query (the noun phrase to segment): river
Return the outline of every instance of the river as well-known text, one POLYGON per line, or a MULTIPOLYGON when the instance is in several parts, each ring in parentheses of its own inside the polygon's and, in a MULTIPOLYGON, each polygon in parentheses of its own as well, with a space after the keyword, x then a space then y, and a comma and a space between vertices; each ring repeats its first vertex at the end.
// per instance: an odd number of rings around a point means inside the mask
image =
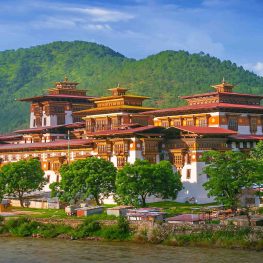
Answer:
POLYGON ((174 247, 158 245, 136 244, 125 242, 107 242, 85 241, 79 241, 38 239, 0 238, 0 263, 7 263, 72 263, 94 262, 121 263, 155 263, 163 262, 167 263, 186 262, 203 263, 207 262, 224 263, 243 263, 251 262, 256 263, 263 262, 263 252, 223 249, 217 249, 178 247, 174 247))

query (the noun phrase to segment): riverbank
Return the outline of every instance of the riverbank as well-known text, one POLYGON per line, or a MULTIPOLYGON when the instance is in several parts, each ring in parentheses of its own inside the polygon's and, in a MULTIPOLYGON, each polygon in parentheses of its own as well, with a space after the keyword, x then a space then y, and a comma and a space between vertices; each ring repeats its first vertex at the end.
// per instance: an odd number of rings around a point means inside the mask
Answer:
POLYGON ((187 225, 153 224, 136 224, 130 225, 124 218, 120 218, 116 221, 99 221, 93 218, 88 218, 74 225, 71 225, 64 222, 41 222, 37 220, 20 217, 22 218, 4 220, 0 225, 0 236, 44 238, 55 238, 60 239, 83 240, 112 241, 126 241, 140 243, 161 244, 173 246, 181 246, 221 248, 231 248, 257 250, 263 251, 263 227, 245 227, 212 225, 187 225))

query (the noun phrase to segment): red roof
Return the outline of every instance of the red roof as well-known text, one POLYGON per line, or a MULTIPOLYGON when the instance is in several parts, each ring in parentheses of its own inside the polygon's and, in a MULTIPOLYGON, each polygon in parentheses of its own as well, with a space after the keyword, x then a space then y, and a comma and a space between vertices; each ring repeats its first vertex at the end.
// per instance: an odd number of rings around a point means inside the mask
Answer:
POLYGON ((67 148, 69 142, 70 147, 81 146, 86 146, 92 143, 93 141, 89 139, 74 139, 69 141, 67 140, 57 140, 52 142, 42 143, 30 143, 16 144, 0 145, 0 152, 3 151, 22 150, 36 150, 45 148, 46 149, 50 149, 67 148))
POLYGON ((34 128, 24 129, 13 131, 16 133, 22 133, 20 134, 26 133, 30 133, 39 132, 52 129, 58 128, 65 127, 65 125, 56 125, 54 126, 47 126, 34 128))
POLYGON ((218 92, 214 91, 216 92, 210 92, 199 94, 190 95, 184 96, 180 96, 180 98, 185 99, 198 97, 216 95, 232 95, 237 96, 258 98, 263 98, 263 96, 254 94, 249 94, 233 92, 218 92))
POLYGON ((95 98, 94 96, 83 96, 77 95, 61 94, 56 94, 52 95, 45 95, 32 97, 19 99, 19 101, 30 101, 43 99, 56 98, 74 99, 87 99, 87 100, 95 98))
POLYGON ((62 127, 69 128, 80 128, 85 127, 85 122, 75 122, 77 123, 64 124, 60 125, 48 126, 39 127, 35 128, 24 129, 13 131, 16 133, 22 133, 20 134, 26 133, 41 132, 46 130, 46 131, 51 129, 62 128, 62 127))
POLYGON ((173 128, 192 133, 200 134, 202 135, 217 134, 224 135, 222 134, 228 135, 232 135, 237 133, 237 132, 230 130, 218 127, 207 127, 189 126, 175 126, 173 128))
POLYGON ((156 130, 161 132, 161 131, 165 129, 165 128, 157 126, 149 125, 147 126, 140 127, 134 128, 120 129, 108 130, 92 132, 88 133, 87 131, 87 136, 99 136, 103 135, 104 136, 111 135, 128 134, 132 134, 147 131, 152 130, 156 130))
POLYGON ((231 136, 232 139, 239 140, 263 140, 263 135, 246 135, 239 134, 231 136))
POLYGON ((201 214, 182 214, 177 216, 171 217, 166 219, 166 221, 176 221, 187 222, 204 221, 206 219, 205 215, 201 214))
POLYGON ((221 103, 212 103, 208 104, 203 104, 189 105, 173 108, 167 108, 158 110, 143 112, 139 114, 151 114, 155 115, 169 113, 182 113, 188 111, 192 111, 199 110, 197 111, 204 110, 210 111, 212 110, 227 109, 231 109, 254 110, 258 110, 263 112, 263 106, 257 105, 247 105, 239 104, 221 103))
POLYGON ((22 138, 22 135, 12 134, 13 135, 9 134, 11 135, 0 135, 0 141, 8 141, 20 139, 22 138))

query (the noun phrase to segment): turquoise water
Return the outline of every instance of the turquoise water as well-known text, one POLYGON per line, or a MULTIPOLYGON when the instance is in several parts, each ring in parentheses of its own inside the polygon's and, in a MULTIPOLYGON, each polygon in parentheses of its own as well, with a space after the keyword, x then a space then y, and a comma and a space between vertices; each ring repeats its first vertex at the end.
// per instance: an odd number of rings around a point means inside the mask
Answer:
POLYGON ((219 263, 223 262, 230 263, 245 263, 250 262, 255 263, 259 263, 263 262, 263 252, 223 249, 214 249, 182 247, 173 247, 157 245, 134 244, 125 242, 112 242, 80 241, 36 239, 0 238, 0 262, 7 263, 61 263, 67 263, 72 262, 76 263, 91 262, 108 262, 121 263, 125 262, 129 263, 133 262, 140 263, 152 263, 163 262, 167 263, 174 262, 187 263, 212 262, 219 263))

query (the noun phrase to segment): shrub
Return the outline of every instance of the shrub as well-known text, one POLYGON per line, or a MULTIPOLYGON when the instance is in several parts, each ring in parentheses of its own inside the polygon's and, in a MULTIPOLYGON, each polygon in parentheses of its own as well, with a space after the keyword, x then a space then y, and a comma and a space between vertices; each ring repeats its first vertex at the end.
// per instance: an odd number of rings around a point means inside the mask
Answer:
POLYGON ((6 220, 5 226, 12 235, 22 237, 30 236, 37 231, 37 227, 38 228, 40 224, 34 221, 30 221, 29 219, 25 218, 20 218, 16 219, 11 219, 7 221, 6 220))
POLYGON ((111 225, 113 226, 108 226, 103 228, 99 231, 97 232, 98 236, 102 237, 107 240, 125 240, 129 239, 130 236, 129 233, 121 231, 118 227, 117 225, 111 225))
POLYGON ((121 216, 118 218, 117 225, 119 230, 124 233, 129 233, 130 229, 129 224, 129 222, 125 217, 121 216))
POLYGON ((56 237, 61 234, 71 234, 72 228, 69 226, 61 225, 47 224, 43 224, 38 228, 36 233, 40 235, 41 237, 48 238, 52 238, 56 237))
POLYGON ((100 223, 96 221, 92 221, 86 220, 83 224, 79 226, 76 230, 72 232, 73 237, 76 238, 83 238, 91 236, 93 233, 101 229, 100 223))

